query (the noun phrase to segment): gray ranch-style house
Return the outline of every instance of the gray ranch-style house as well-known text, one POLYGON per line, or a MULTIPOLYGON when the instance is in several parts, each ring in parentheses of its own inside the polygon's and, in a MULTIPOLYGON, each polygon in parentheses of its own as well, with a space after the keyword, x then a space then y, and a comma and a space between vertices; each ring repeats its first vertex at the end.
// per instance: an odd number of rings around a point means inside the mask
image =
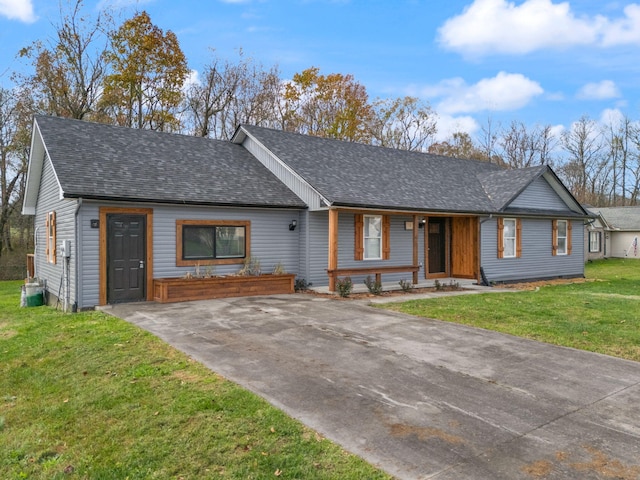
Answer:
POLYGON ((494 283, 565 277, 581 277, 584 273, 584 224, 588 215, 548 166, 509 171, 489 163, 379 147, 243 125, 238 128, 231 142, 127 128, 38 115, 34 122, 23 214, 36 216, 35 276, 45 280, 51 297, 63 292, 70 304, 81 309, 112 303, 151 300, 154 279, 182 276, 198 267, 214 269, 216 276, 237 272, 247 257, 258 257, 265 272, 279 264, 302 280, 334 290, 336 279, 348 276, 360 283, 369 275, 382 275, 384 282, 454 277, 494 283))

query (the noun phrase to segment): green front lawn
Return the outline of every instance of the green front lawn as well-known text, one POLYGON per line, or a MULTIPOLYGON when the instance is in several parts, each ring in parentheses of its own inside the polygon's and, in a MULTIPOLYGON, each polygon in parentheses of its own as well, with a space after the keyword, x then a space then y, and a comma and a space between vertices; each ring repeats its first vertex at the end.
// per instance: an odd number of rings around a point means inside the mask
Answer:
POLYGON ((536 290, 447 297, 425 300, 415 300, 399 304, 385 304, 384 308, 429 318, 434 318, 502 332, 554 344, 582 349, 633 360, 640 361, 640 260, 611 259, 591 263, 586 266, 587 282, 562 285, 546 285, 536 290))
POLYGON ((65 314, 48 307, 18 308, 20 282, 0 282, 0 479, 202 479, 210 478, 275 479, 377 479, 390 477, 293 420, 258 397, 227 381, 151 335, 121 320, 96 312, 65 314))

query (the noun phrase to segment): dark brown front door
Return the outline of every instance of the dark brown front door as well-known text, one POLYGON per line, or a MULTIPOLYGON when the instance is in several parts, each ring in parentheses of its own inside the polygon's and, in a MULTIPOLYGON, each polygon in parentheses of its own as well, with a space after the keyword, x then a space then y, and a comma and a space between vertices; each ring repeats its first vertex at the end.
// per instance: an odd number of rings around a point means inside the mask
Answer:
POLYGON ((145 265, 146 253, 146 215, 108 214, 107 220, 107 303, 115 303, 141 301, 146 299, 145 265))
POLYGON ((430 276, 445 275, 447 272, 447 242, 446 227, 447 223, 445 218, 429 218, 427 225, 428 265, 428 273, 430 276))

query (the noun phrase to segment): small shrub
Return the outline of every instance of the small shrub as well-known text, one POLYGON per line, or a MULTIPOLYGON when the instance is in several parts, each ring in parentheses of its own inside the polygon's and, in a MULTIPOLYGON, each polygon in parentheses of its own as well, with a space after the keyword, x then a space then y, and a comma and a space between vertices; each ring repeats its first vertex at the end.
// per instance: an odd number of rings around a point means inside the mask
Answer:
POLYGON ((376 295, 380 295, 382 292, 382 283, 379 281, 375 281, 370 277, 372 276, 367 276, 367 277, 364 281, 364 282, 368 289, 371 294, 376 295))
POLYGON ((414 287, 413 283, 410 281, 402 279, 399 282, 400 287, 403 292, 407 293, 411 292, 414 287))
POLYGON ((261 274, 261 268, 259 259, 256 257, 250 256, 252 257, 245 258, 243 266, 238 273, 238 275, 245 276, 257 276, 261 274))
POLYGON ((345 298, 350 295, 352 291, 353 285, 352 281, 350 277, 346 277, 343 279, 336 279, 336 288, 340 297, 345 298))
POLYGON ((448 286, 448 289, 451 290, 455 291, 461 289, 460 283, 456 281, 452 280, 451 281, 448 286))
POLYGON ((272 273, 275 275, 279 275, 284 274, 287 272, 286 271, 282 262, 278 262, 274 267, 272 273))
POLYGON ((436 291, 440 291, 443 290, 444 287, 442 283, 437 279, 434 282, 434 286, 436 291))
POLYGON ((305 279, 301 278, 297 278, 294 284, 294 288, 296 292, 305 291, 313 284, 311 282, 307 283, 305 279))

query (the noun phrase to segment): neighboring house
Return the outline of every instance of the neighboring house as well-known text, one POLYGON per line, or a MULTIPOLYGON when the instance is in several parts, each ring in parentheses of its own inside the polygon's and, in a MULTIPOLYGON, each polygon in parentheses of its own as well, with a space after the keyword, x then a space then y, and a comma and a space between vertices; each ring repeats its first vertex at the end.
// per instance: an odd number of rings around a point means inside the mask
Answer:
POLYGON ((386 281, 427 278, 469 278, 494 283, 561 277, 579 277, 584 275, 584 252, 582 247, 587 214, 548 166, 506 171, 489 163, 383 148, 242 125, 229 142, 41 116, 35 118, 23 213, 35 215, 37 243, 35 257, 37 276, 46 280, 51 295, 61 292, 70 303, 82 309, 109 303, 150 299, 154 278, 181 276, 200 265, 222 275, 237 271, 246 257, 257 256, 267 272, 277 264, 315 286, 328 285, 333 291, 336 279, 348 275, 357 283, 368 275, 383 274, 386 281))
POLYGON ((590 206, 584 207, 593 217, 585 223, 585 235, 584 240, 585 260, 590 261, 607 258, 607 249, 609 242, 608 226, 605 219, 590 206))
POLYGON ((603 234, 602 239, 602 258, 614 257, 621 258, 640 258, 640 219, 640 206, 627 206, 623 207, 589 208, 591 213, 597 216, 599 222, 594 224, 595 229, 599 228, 598 223, 602 225, 603 234))

